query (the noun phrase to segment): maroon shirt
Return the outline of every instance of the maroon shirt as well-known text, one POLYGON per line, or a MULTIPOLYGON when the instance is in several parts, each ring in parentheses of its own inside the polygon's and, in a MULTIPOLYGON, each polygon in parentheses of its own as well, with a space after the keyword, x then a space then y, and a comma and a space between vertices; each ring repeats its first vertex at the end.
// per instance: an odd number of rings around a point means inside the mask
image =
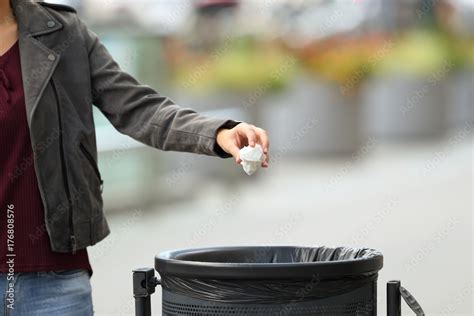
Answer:
POLYGON ((19 47, 18 41, 12 48, 0 57, 0 220, 0 272, 6 273, 9 269, 8 259, 14 261, 14 272, 30 272, 77 269, 86 269, 91 271, 88 255, 85 249, 72 254, 55 253, 51 251, 49 237, 45 228, 44 210, 33 162, 33 155, 27 120, 21 70, 19 47), (13 232, 13 237, 9 234, 13 232))

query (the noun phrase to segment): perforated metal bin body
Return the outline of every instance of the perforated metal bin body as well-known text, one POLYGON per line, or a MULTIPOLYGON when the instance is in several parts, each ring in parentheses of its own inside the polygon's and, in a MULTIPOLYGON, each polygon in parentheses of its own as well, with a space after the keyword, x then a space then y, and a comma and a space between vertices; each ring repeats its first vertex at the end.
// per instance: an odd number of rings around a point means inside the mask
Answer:
POLYGON ((305 302, 293 302, 274 304, 244 304, 218 303, 192 298, 163 290, 162 315, 170 316, 183 315, 197 315, 201 316, 208 315, 288 315, 302 316, 317 315, 377 315, 376 304, 376 287, 375 282, 373 284, 352 292, 333 297, 305 302))
POLYGON ((155 269, 160 273, 162 290, 162 315, 193 315, 197 316, 216 315, 377 315, 377 275, 383 264, 383 256, 378 252, 371 249, 311 247, 223 247, 221 248, 189 249, 163 253, 155 258, 155 269))

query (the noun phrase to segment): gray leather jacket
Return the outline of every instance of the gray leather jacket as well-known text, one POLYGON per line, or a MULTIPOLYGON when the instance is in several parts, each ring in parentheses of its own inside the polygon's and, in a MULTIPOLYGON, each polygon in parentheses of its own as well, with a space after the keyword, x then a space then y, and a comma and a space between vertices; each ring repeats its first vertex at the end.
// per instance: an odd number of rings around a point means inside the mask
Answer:
POLYGON ((147 145, 164 150, 182 151, 228 157, 216 143, 216 132, 220 127, 229 128, 236 126, 236 122, 204 117, 189 109, 180 108, 168 98, 160 95, 150 87, 142 85, 129 75, 121 70, 94 33, 90 31, 78 17, 73 9, 65 6, 19 0, 10 0, 19 26, 19 42, 27 115, 34 155, 33 159, 45 212, 45 226, 39 229, 49 234, 52 250, 56 252, 73 252, 99 242, 109 234, 109 227, 104 216, 101 193, 102 181, 97 165, 97 151, 92 109, 93 104, 98 107, 119 131, 147 145))

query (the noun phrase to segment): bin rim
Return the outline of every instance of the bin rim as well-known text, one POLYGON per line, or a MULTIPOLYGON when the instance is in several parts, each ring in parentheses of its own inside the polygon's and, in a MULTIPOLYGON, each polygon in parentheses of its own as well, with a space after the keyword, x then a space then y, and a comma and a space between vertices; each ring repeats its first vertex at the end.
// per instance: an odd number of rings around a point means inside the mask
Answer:
MULTIPOLYGON (((161 276, 169 276, 187 278, 221 279, 318 279, 339 278, 353 276, 363 276, 377 274, 379 270, 383 267, 383 256, 379 251, 369 248, 352 248, 363 250, 371 251, 372 255, 367 258, 361 258, 346 260, 286 263, 243 263, 208 262, 174 259, 178 256, 185 255, 200 254, 208 252, 223 251, 254 250, 265 248, 318 248, 320 247, 302 246, 226 246, 219 247, 189 248, 162 252, 155 257, 155 269, 159 272, 161 276)), ((340 247, 329 247, 332 248, 342 248, 340 247)))

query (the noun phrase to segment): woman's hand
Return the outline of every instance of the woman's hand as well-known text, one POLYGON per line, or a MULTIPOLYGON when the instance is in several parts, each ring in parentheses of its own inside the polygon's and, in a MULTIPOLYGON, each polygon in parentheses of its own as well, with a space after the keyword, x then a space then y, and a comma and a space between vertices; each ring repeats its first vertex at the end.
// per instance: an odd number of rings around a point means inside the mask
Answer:
POLYGON ((260 144, 264 152, 265 158, 262 163, 262 167, 268 167, 269 157, 268 153, 269 149, 269 142, 268 135, 266 131, 253 125, 245 123, 241 123, 230 129, 220 129, 217 133, 217 143, 224 151, 232 155, 235 159, 236 163, 240 164, 241 160, 239 154, 240 149, 247 145, 253 147, 257 144, 260 144))

